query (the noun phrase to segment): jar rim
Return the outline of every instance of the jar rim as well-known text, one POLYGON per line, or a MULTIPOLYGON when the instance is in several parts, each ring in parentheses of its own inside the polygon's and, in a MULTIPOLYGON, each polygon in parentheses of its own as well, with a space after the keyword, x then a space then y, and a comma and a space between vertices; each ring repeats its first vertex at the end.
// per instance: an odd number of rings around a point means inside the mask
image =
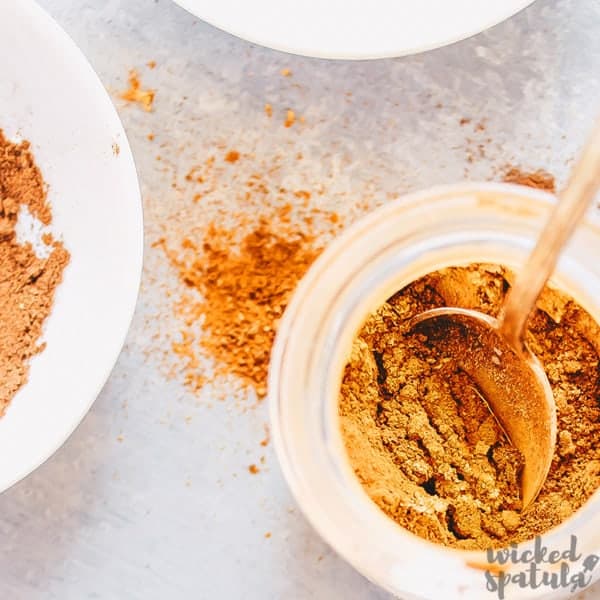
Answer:
MULTIPOLYGON (((331 518, 319 513, 307 488, 310 475, 297 457, 310 455, 310 448, 304 447, 296 453, 290 449, 289 430, 285 403, 289 401, 290 390, 286 378, 290 372, 289 364, 311 365, 309 354, 314 362, 319 350, 310 347, 309 339, 300 344, 293 338, 308 332, 298 329, 299 321, 303 327, 308 321, 306 311, 313 310, 309 318, 317 319, 322 317, 324 308, 315 308, 314 295, 326 288, 331 297, 337 296, 344 279, 337 274, 329 286, 322 284, 335 267, 339 267, 339 257, 349 252, 367 237, 383 246, 383 241, 375 239, 380 229, 390 232, 390 225, 402 215, 406 218, 412 212, 420 213, 420 219, 427 217, 425 213, 433 211, 436 203, 447 203, 449 199, 467 199, 469 208, 485 206, 487 211, 504 210, 513 211, 512 219, 528 219, 539 226, 555 199, 550 193, 513 184, 485 182, 440 186, 399 197, 365 216, 334 240, 317 260, 300 283, 282 319, 273 350, 269 374, 269 401, 274 444, 284 475, 303 512, 321 536, 360 571, 368 577, 394 593, 401 593, 378 569, 361 563, 361 553, 336 537, 331 518), (304 362, 300 361, 298 349, 302 351, 304 362), (307 307, 307 298, 314 302, 307 307)), ((470 563, 485 563, 485 552, 450 548, 427 541, 407 531, 384 514, 362 490, 363 494, 354 509, 364 511, 362 518, 370 524, 369 532, 380 533, 387 529, 386 542, 395 537, 400 546, 410 545, 416 557, 431 556, 453 568, 470 563)), ((560 540, 565 534, 565 529, 578 528, 589 519, 590 499, 581 509, 559 526, 543 535, 547 542, 560 540)), ((339 440, 330 429, 332 422, 321 415, 322 452, 339 452, 339 440)), ((401 592, 418 595, 419 589, 401 589, 401 592)), ((318 389, 306 379, 307 387, 306 392, 318 389)), ((386 554, 386 560, 393 562, 393 549, 386 554)), ((307 403, 319 404, 313 396, 306 398, 307 403)), ((373 304, 363 315, 364 320, 377 304, 373 304)), ((586 223, 598 231, 592 217, 586 223)), ((312 407, 314 417, 322 407, 312 407)), ((341 502, 352 503, 349 499, 338 497, 341 502)), ((600 317, 600 307, 597 307, 595 318, 600 317)), ((331 488, 322 492, 329 494, 333 493, 331 488)), ((338 322, 338 328, 349 325, 338 322)), ((330 352, 339 352, 337 348, 330 348, 330 352)), ((358 480, 354 477, 356 486, 360 487, 358 480)), ((303 380, 299 376, 294 384, 303 380)), ((330 458, 324 455, 323 462, 330 458)), ((393 565, 387 564, 388 571, 393 565)), ((329 315, 330 320, 337 317, 329 315)))

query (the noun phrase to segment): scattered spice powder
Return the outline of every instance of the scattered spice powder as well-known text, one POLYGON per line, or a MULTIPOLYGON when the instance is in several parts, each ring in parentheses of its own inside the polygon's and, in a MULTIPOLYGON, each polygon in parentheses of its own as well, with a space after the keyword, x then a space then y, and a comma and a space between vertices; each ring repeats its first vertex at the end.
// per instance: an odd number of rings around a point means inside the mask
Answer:
POLYGON ((266 103, 264 107, 264 110, 267 117, 272 117, 273 112, 272 105, 268 103, 266 103))
POLYGON ((181 281, 198 295, 184 297, 179 307, 189 328, 182 332, 183 341, 173 345, 173 351, 186 359, 186 381, 190 384, 190 378, 198 371, 197 345, 215 359, 217 374, 234 374, 246 385, 254 387, 259 398, 266 396, 266 383, 270 352, 279 320, 297 283, 319 253, 312 235, 289 229, 284 218, 261 218, 255 227, 237 241, 238 228, 228 229, 213 225, 209 227, 200 246, 187 238, 182 241, 181 252, 167 252, 172 264, 177 268, 181 281), (190 327, 201 319, 205 334, 197 339, 190 327))
POLYGON ((289 77, 292 75, 292 71, 288 68, 282 68, 280 72, 283 77, 289 77))
POLYGON ((153 108, 153 104, 155 96, 155 90, 149 89, 145 90, 141 88, 141 84, 137 70, 131 69, 128 78, 129 85, 128 89, 121 93, 120 98, 129 102, 138 103, 146 112, 151 112, 153 108))
MULTIPOLYGON (((297 152, 264 154, 253 148, 231 150, 219 140, 214 143, 214 152, 203 159, 193 156, 191 166, 186 170, 174 169, 169 157, 163 157, 164 168, 173 174, 171 185, 177 192, 177 211, 162 221, 153 246, 162 248, 182 285, 165 288, 166 300, 173 308, 174 323, 157 334, 157 354, 162 355, 162 367, 167 377, 181 377, 190 391, 200 394, 204 384, 209 384, 213 398, 240 400, 254 394, 260 399, 266 395, 266 380, 271 347, 280 317, 295 287, 324 244, 345 225, 333 208, 346 199, 346 192, 323 198, 325 185, 295 165, 297 152), (161 342, 166 342, 172 351, 165 353, 161 342), (293 166, 285 163, 288 156, 294 161, 293 166)), ((357 211, 364 211, 363 200, 352 207, 357 211)), ((243 403, 245 409, 256 405, 243 403)))
POLYGON ((525 171, 517 167, 509 166, 506 170, 503 176, 503 182, 514 183, 530 187, 547 191, 553 193, 556 191, 554 176, 543 169, 539 169, 535 171, 525 171))
POLYGON ((547 286, 530 321, 527 343, 543 364, 554 393, 558 416, 558 444, 548 478, 536 501, 522 514, 520 494, 521 455, 508 441, 471 378, 462 371, 444 343, 446 338, 438 320, 423 324, 416 332, 402 334, 401 324, 422 310, 445 305, 464 306, 496 316, 514 277, 512 273, 499 265, 475 265, 445 269, 425 276, 402 289, 368 318, 353 346, 341 388, 339 411, 347 452, 355 472, 370 497, 390 517, 410 531, 433 542, 464 549, 502 547, 540 535, 561 523, 583 505, 600 484, 600 449, 596 443, 600 435, 599 374, 600 326, 570 296, 547 286))
POLYGON ((13 143, 8 140, 0 129, 0 262, 2 269, 0 280, 0 417, 4 414, 11 400, 28 379, 30 359, 44 349, 45 344, 39 342, 45 320, 51 313, 55 292, 62 279, 63 272, 69 261, 69 254, 61 242, 55 240, 51 233, 45 232, 42 238, 48 255, 42 258, 37 255, 31 243, 21 243, 17 240, 16 229, 19 211, 23 206, 46 227, 52 223, 51 209, 47 199, 46 189, 40 170, 36 165, 28 142, 13 143))

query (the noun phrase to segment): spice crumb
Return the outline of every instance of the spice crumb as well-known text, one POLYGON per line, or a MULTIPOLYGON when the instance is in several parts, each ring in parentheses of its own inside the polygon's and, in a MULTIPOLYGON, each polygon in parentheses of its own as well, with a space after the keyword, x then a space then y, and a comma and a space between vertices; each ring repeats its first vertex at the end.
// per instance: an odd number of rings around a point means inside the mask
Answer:
POLYGON ((129 73, 128 79, 129 85, 128 89, 121 93, 120 97, 126 101, 139 104, 145 111, 150 112, 153 110, 153 104, 155 96, 155 90, 149 89, 142 89, 138 73, 134 68, 129 73))
POLYGON ((292 75, 292 71, 288 68, 282 68, 280 72, 283 77, 289 77, 292 75))
POLYGON ((249 464, 248 470, 250 473, 254 475, 259 473, 260 471, 260 469, 255 464, 251 464, 250 466, 249 464))
POLYGON ((155 60, 151 60, 146 63, 148 68, 152 70, 153 69, 155 68, 157 64, 155 60))
POLYGON ((556 191, 554 176, 543 169, 539 169, 534 171, 526 171, 514 166, 508 166, 503 176, 503 181, 509 183, 513 183, 547 191, 553 193, 556 191))
POLYGON ((566 457, 570 455, 574 455, 576 451, 576 446, 573 441, 571 432, 567 430, 559 431, 558 440, 558 451, 561 457, 566 457))
POLYGON ((234 150, 230 150, 225 156, 224 160, 230 163, 234 163, 238 161, 240 157, 240 155, 238 151, 234 150))
POLYGON ((273 112, 272 105, 267 103, 264 106, 264 110, 267 117, 272 117, 273 112))
POLYGON ((507 439, 473 381, 462 368, 452 341, 454 335, 442 319, 426 323, 410 335, 401 330, 409 318, 427 309, 449 305, 475 309, 496 317, 515 274, 500 265, 474 265, 448 268, 427 275, 400 290, 368 318, 353 345, 343 379, 339 403, 340 422, 348 456, 356 474, 371 498, 388 516, 412 532, 428 540, 461 549, 483 550, 531 539, 559 525, 585 503, 600 485, 600 450, 596 444, 600 430, 600 408, 598 404, 600 325, 572 298, 555 288, 545 288, 529 321, 527 343, 546 371, 557 404, 558 444, 548 477, 537 499, 522 513, 520 478, 523 458, 507 439))
POLYGON ((301 199, 308 200, 311 198, 311 194, 309 191, 305 190, 298 190, 294 192, 294 196, 301 199))
POLYGON ((284 126, 287 128, 291 127, 294 123, 296 118, 295 116, 295 112, 293 111, 294 110, 288 109, 286 113, 286 118, 284 122, 284 126))

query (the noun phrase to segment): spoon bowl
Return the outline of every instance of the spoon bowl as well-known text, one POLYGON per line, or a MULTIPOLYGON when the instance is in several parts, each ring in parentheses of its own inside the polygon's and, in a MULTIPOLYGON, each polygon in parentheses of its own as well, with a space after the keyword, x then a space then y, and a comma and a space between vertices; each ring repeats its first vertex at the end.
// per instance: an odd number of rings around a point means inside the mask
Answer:
POLYGON ((513 446, 521 453, 524 462, 521 477, 521 496, 523 509, 530 505, 537 496, 547 476, 554 455, 557 426, 555 402, 549 382, 542 366, 537 358, 525 345, 517 349, 511 346, 501 332, 501 321, 491 316, 471 309, 444 307, 426 311, 415 316, 408 322, 408 330, 420 329, 419 325, 435 318, 435 325, 441 329, 451 354, 455 357, 459 367, 473 379, 480 393, 513 446))
POLYGON ((498 320, 474 310, 446 307, 426 311, 414 317, 408 324, 414 326, 428 319, 444 317, 451 352, 463 370, 469 374, 479 387, 481 394, 514 446, 521 452, 524 462, 521 478, 521 494, 523 510, 535 500, 548 474, 555 448, 557 428, 556 406, 548 380, 540 363, 527 347, 525 340, 528 320, 539 296, 555 267, 560 254, 584 216, 600 186, 600 125, 599 121, 573 170, 570 179, 547 221, 527 262, 505 299, 498 320))

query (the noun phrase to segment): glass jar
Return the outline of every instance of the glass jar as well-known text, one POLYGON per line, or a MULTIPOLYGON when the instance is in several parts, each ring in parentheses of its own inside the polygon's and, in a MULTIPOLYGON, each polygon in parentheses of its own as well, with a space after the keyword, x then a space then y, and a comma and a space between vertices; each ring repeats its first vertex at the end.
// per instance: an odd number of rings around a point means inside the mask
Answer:
MULTIPOLYGON (((274 442, 283 472, 302 510, 319 534, 364 576, 401 598, 482 600, 499 596, 485 587, 488 583, 484 572, 487 561, 485 552, 455 550, 431 543, 413 535, 390 519, 371 501, 354 474, 346 454, 339 425, 338 398, 343 373, 353 340, 368 314, 398 290, 423 275, 448 266, 482 262, 500 263, 518 270, 529 253, 555 199, 549 194, 521 186, 495 183, 483 183, 439 187, 409 195, 389 203, 360 220, 330 244, 301 281, 283 317, 272 354, 269 382, 269 396, 274 442)), ((555 285, 569 292, 595 319, 600 321, 600 220, 591 212, 563 253, 552 280, 555 285)), ((543 536, 544 546, 563 550, 569 547, 571 534, 577 535, 577 549, 582 561, 590 554, 600 554, 600 496, 597 491, 581 510, 557 528, 543 536)), ((506 598, 568 597, 570 589, 524 588, 508 585, 506 598)), ((600 574, 600 566, 589 573, 595 580, 600 574)), ((582 569, 582 564, 571 564, 571 573, 582 569)), ((518 545, 521 551, 532 547, 533 542, 518 545)), ((522 566, 510 565, 507 572, 517 572, 522 566)))

